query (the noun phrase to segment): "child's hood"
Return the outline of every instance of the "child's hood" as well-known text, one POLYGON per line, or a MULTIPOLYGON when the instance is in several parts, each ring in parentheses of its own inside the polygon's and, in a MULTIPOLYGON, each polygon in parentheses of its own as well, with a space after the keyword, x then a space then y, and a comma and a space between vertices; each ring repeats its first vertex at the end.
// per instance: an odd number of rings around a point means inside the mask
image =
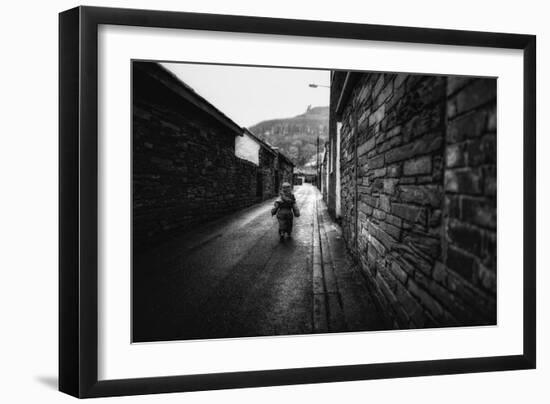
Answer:
POLYGON ((288 193, 284 193, 282 190, 279 195, 281 199, 281 200, 285 201, 295 201, 295 197, 293 193, 289 191, 288 193))

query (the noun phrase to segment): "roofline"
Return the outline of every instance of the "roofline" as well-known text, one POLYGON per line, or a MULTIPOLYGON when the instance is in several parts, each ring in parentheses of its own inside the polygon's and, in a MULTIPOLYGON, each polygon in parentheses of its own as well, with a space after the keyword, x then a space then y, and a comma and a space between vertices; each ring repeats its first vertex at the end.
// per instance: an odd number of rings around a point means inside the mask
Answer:
POLYGON ((343 110, 348 101, 351 94, 354 86, 359 78, 360 73, 356 72, 350 72, 349 70, 346 74, 342 87, 338 96, 335 111, 337 119, 340 120, 342 117, 343 110))
POLYGON ((280 151, 278 147, 274 147, 270 145, 261 139, 247 128, 243 128, 244 133, 245 133, 250 136, 256 140, 263 146, 269 150, 269 151, 275 155, 279 156, 283 159, 287 161, 288 163, 294 167, 296 166, 294 162, 280 151))
POLYGON ((280 157, 287 161, 288 163, 294 167, 296 166, 294 162, 289 158, 281 152, 279 151, 277 151, 277 153, 279 156, 280 157))
POLYGON ((167 88, 175 93, 185 100, 204 112, 211 116, 223 125, 239 136, 243 136, 243 131, 241 127, 203 97, 196 93, 192 88, 177 77, 177 76, 161 65, 155 62, 149 62, 142 61, 138 62, 134 62, 136 67, 161 83, 167 88))
POLYGON ((257 141, 262 146, 274 155, 277 155, 277 152, 266 142, 261 139, 247 128, 243 127, 242 129, 244 133, 245 133, 257 141))
POLYGON ((299 169, 293 174, 304 175, 316 175, 316 171, 315 169, 311 169, 311 172, 305 172, 299 169))

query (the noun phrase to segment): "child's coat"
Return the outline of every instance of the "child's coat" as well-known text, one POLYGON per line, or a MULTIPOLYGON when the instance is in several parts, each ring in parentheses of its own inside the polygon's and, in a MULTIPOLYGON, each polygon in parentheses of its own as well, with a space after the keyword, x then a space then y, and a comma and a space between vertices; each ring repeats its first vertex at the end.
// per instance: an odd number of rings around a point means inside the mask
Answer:
POLYGON ((293 221, 293 216, 299 217, 300 215, 299 208, 297 207, 296 200, 293 194, 285 194, 281 192, 280 196, 275 202, 271 214, 276 216, 279 222, 279 234, 285 233, 289 234, 289 236, 292 231, 293 221))

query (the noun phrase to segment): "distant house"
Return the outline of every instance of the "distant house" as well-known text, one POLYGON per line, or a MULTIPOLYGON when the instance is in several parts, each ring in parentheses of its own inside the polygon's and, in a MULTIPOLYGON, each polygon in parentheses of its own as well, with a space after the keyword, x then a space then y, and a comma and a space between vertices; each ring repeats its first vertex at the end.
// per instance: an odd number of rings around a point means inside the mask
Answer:
POLYGON ((243 137, 235 137, 235 152, 236 156, 254 163, 258 166, 257 179, 257 197, 264 200, 274 196, 278 193, 278 187, 276 179, 278 163, 278 152, 270 145, 258 137, 248 129, 243 128, 243 137))
POLYGON ((295 171, 294 174, 295 184, 302 183, 306 183, 315 184, 316 179, 317 175, 317 172, 315 168, 305 167, 295 171))
POLYGON ((248 129, 244 128, 242 137, 235 138, 235 153, 237 157, 242 158, 254 163, 258 166, 258 191, 257 196, 263 200, 271 197, 277 195, 283 182, 288 182, 293 184, 293 177, 295 164, 276 147, 274 147, 261 139, 248 129))

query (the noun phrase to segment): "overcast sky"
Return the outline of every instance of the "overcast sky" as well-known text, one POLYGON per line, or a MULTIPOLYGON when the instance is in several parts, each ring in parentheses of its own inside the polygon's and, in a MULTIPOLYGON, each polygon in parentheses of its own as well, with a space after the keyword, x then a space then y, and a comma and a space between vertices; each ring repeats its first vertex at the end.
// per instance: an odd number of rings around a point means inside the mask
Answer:
POLYGON ((308 105, 317 106, 329 106, 329 89, 321 87, 317 88, 310 88, 307 84, 312 83, 324 85, 329 85, 330 79, 330 71, 255 67, 229 66, 196 64, 176 63, 161 63, 168 69, 221 111, 241 126, 248 127, 267 119, 292 117, 305 112, 308 105))

